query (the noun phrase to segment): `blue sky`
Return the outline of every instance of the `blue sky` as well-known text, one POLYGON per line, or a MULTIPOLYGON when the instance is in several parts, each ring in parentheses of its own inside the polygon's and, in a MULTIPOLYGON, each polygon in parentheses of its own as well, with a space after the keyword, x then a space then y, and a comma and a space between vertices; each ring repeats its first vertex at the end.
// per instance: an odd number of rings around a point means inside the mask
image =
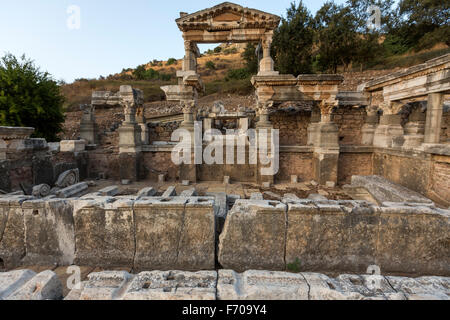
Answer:
MULTIPOLYGON (((182 36, 174 21, 181 11, 190 13, 219 4, 224 1, 197 0, 193 1, 171 0, 162 1, 148 0, 130 0, 126 1, 110 0, 0 0, 0 55, 9 52, 15 55, 25 54, 44 70, 52 74, 55 79, 70 82, 77 78, 94 78, 120 72, 123 68, 134 67, 154 59, 165 60, 170 57, 181 58, 184 54, 182 36), (71 15, 67 11, 72 4, 80 7, 80 28, 71 30, 67 25, 67 21, 71 15)), ((292 0, 239 0, 231 1, 244 6, 258 9, 279 15, 284 15, 292 0)), ((310 11, 314 14, 326 0, 306 0, 304 2, 310 11)), ((336 4, 345 2, 337 0, 336 4)), ((201 46, 202 51, 207 47, 201 46)))

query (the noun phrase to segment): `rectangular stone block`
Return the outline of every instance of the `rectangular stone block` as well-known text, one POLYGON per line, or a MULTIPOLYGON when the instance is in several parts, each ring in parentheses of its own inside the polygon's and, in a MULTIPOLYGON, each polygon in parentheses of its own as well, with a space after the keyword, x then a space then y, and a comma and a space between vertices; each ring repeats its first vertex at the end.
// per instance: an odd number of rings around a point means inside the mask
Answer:
POLYGON ((286 218, 286 206, 280 202, 274 201, 248 200, 237 200, 235 204, 228 214, 222 234, 220 235, 219 252, 219 262, 224 268, 239 271, 245 271, 251 269, 262 270, 284 270, 285 266, 284 257, 285 246, 286 218))
POLYGON ((133 277, 127 272, 123 271, 106 271, 104 272, 92 273, 88 276, 88 280, 84 284, 83 288, 79 297, 79 300, 115 300, 120 299, 124 292, 126 286, 133 277))
POLYGON ((6 198, 0 198, 0 260, 5 268, 10 269, 20 265, 20 261, 24 257, 26 252, 25 245, 25 232, 23 212, 21 206, 23 202, 32 198, 33 197, 21 196, 11 196, 6 198))
POLYGON ((81 152, 85 150, 86 142, 85 140, 62 140, 60 143, 60 152, 81 152))
POLYGON ((202 270, 211 270, 215 269, 215 219, 214 200, 202 197, 189 198, 185 208, 181 238, 178 250, 177 263, 177 268, 181 268, 181 270, 189 270, 193 271, 202 270))
POLYGON ((124 296, 122 300, 216 300, 216 293, 217 271, 202 271, 194 273, 189 272, 171 271, 163 272, 155 271, 153 272, 145 272, 141 273, 134 278, 124 296))
POLYGON ((168 187, 166 191, 163 193, 162 197, 164 198, 173 197, 171 196, 176 196, 176 191, 175 186, 171 186, 169 187, 168 187))
POLYGON ((449 245, 450 223, 450 211, 446 210, 433 209, 428 207, 419 207, 397 206, 399 207, 381 207, 380 221, 377 250, 377 262, 383 272, 410 274, 435 275, 441 275, 446 276, 450 275, 450 256, 449 245))
POLYGON ((73 200, 74 204, 75 240, 76 245, 75 262, 78 265, 109 267, 114 267, 133 266, 133 261, 135 249, 133 209, 133 200, 124 198, 116 199, 105 197, 79 200, 73 200))
POLYGON ((27 201, 22 204, 22 208, 24 213, 26 254, 22 263, 26 265, 70 265, 74 262, 75 248, 73 210, 73 205, 69 200, 55 199, 51 200, 37 200, 27 201))
POLYGON ((183 198, 165 198, 161 199, 148 199, 140 200, 135 202, 134 209, 136 240, 136 252, 134 264, 136 270, 165 270, 176 269, 178 257, 183 226, 185 206, 187 199, 183 198))
POLYGON ((111 186, 104 188, 98 191, 99 192, 101 196, 114 196, 118 194, 119 192, 119 190, 118 186, 111 186))
POLYGON ((63 189, 59 190, 56 194, 58 198, 69 198, 78 197, 86 193, 89 187, 87 183, 85 182, 81 182, 63 189))
POLYGON ((321 203, 310 201, 294 201, 288 204, 288 222, 286 248, 286 265, 297 263, 301 271, 322 271, 365 272, 368 266, 374 264, 376 255, 377 241, 378 215, 375 207, 367 204, 340 206, 337 202, 321 203))
POLYGON ((151 197, 156 195, 157 191, 152 187, 148 187, 140 190, 137 195, 139 197, 151 197))
POLYGON ((282 272, 258 271, 247 271, 241 274, 235 272, 230 270, 219 270, 219 275, 217 287, 217 294, 218 300, 308 300, 308 293, 309 289, 308 284, 302 275, 282 272))
POLYGON ((27 282, 12 294, 8 296, 5 300, 58 300, 62 299, 62 285, 59 279, 55 273, 51 271, 44 271, 34 276, 31 280, 27 282))

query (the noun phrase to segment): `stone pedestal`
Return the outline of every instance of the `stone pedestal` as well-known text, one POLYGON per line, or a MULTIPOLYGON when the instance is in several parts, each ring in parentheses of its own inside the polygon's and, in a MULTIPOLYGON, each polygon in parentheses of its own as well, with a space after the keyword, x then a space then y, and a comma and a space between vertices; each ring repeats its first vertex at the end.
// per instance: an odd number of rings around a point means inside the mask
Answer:
POLYGON ((401 124, 401 120, 402 120, 400 115, 383 115, 380 119, 380 123, 377 127, 374 138, 374 146, 382 148, 391 148, 402 147, 405 140, 404 137, 404 130, 401 124))
POLYGON ((82 117, 80 123, 80 139, 85 140, 87 144, 97 144, 96 129, 95 121, 94 108, 90 105, 86 105, 81 107, 81 108, 83 112, 82 117))
POLYGON ((425 123, 425 115, 418 110, 416 110, 409 116, 409 122, 405 126, 405 141, 403 145, 403 148, 409 149, 418 147, 422 145, 424 141, 425 123))
POLYGON ((119 162, 120 180, 128 180, 131 182, 137 182, 140 178, 140 168, 142 161, 142 153, 141 152, 137 153, 121 153, 119 156, 119 162))
POLYGON ((376 115, 371 115, 367 116, 366 121, 362 128, 362 135, 361 144, 364 145, 368 146, 372 146, 374 141, 375 132, 378 125, 378 116, 376 115))
POLYGON ((119 153, 136 153, 141 152, 141 128, 138 124, 134 123, 125 123, 118 129, 119 137, 119 153))

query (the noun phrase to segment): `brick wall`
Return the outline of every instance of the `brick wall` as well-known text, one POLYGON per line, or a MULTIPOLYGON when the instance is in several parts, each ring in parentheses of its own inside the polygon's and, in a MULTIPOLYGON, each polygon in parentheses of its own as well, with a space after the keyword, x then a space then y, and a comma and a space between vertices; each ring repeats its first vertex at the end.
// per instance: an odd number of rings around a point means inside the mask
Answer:
POLYGON ((295 114, 290 114, 279 112, 270 117, 270 121, 272 122, 274 129, 280 130, 280 145, 296 145, 303 146, 307 144, 307 129, 310 122, 311 114, 310 112, 302 112, 295 114))

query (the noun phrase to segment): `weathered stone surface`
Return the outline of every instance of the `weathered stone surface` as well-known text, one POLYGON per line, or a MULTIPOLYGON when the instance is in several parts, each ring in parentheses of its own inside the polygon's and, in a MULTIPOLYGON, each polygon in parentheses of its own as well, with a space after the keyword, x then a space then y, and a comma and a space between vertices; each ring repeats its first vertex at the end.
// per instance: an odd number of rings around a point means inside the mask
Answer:
POLYGON ((263 195, 262 193, 255 193, 257 192, 253 193, 250 196, 250 200, 264 200, 263 195))
POLYGON ((183 270, 210 270, 215 268, 215 221, 214 202, 211 198, 197 197, 191 197, 186 204, 181 232, 181 236, 178 248, 177 263, 177 268, 183 270))
POLYGON ((145 197, 151 197, 156 195, 157 191, 152 187, 148 187, 143 189, 142 189, 137 193, 138 198, 145 197))
POLYGON ((376 253, 376 233, 379 221, 376 207, 364 202, 354 204, 349 203, 345 206, 340 206, 337 202, 331 201, 327 203, 301 200, 288 203, 288 221, 286 247, 286 263, 289 264, 299 260, 301 270, 314 271, 342 271, 365 272, 368 266, 374 264, 376 253))
POLYGON ((55 184, 56 187, 61 188, 66 188, 75 184, 79 183, 79 169, 72 169, 64 172, 60 174, 55 184))
POLYGON ((242 271, 253 269, 284 270, 285 266, 284 255, 285 248, 286 213, 286 205, 276 201, 238 200, 228 214, 223 231, 220 237, 219 252, 219 261, 224 268, 242 271))
POLYGON ((73 263, 75 251, 73 208, 72 204, 69 200, 55 199, 49 200, 38 200, 26 201, 22 205, 24 215, 26 255, 22 263, 28 265, 51 265, 55 264, 64 265, 69 265, 73 263))
POLYGON ((119 192, 119 190, 118 186, 111 186, 104 188, 98 191, 99 192, 101 196, 114 196, 118 194, 119 192))
POLYGON ((123 300, 216 300, 216 292, 217 272, 213 271, 204 271, 193 273, 189 272, 171 271, 163 272, 156 271, 152 272, 145 272, 141 273, 134 278, 123 297, 123 300))
POLYGON ((171 186, 169 187, 168 187, 166 191, 163 193, 162 197, 164 198, 173 197, 171 196, 176 196, 176 191, 175 186, 171 186))
POLYGON ((378 229, 377 252, 377 260, 378 264, 384 271, 415 274, 450 275, 450 211, 435 209, 425 207, 397 206, 399 207, 381 207, 380 220, 378 229))
POLYGON ((134 207, 134 214, 136 229, 136 252, 134 264, 136 270, 168 270, 177 266, 179 250, 179 246, 183 229, 184 213, 187 199, 183 198, 164 198, 162 199, 147 199, 136 201, 134 207))
POLYGON ((21 287, 32 278, 36 275, 34 271, 28 270, 18 270, 16 271, 6 272, 0 273, 0 300, 3 300, 13 293, 21 287))
POLYGON ((190 188, 190 189, 182 191, 180 195, 180 197, 182 197, 187 198, 192 197, 197 195, 196 189, 194 188, 190 188))
POLYGON ((120 298, 123 294, 126 289, 126 285, 128 284, 132 277, 128 272, 122 271, 107 271, 103 272, 93 273, 88 276, 88 280, 85 282, 79 298, 79 300, 115 300, 120 298))
POLYGON ((69 198, 81 196, 82 194, 86 192, 89 187, 87 183, 86 182, 83 182, 79 183, 57 191, 56 194, 58 198, 69 198))
POLYGON ((241 274, 235 272, 231 270, 219 270, 219 278, 217 286, 217 296, 219 300, 308 300, 308 295, 309 287, 304 277, 300 274, 296 274, 280 272, 260 271, 247 271, 241 274))
POLYGON ((396 277, 391 277, 386 277, 393 289, 399 292, 402 292, 408 300, 450 300, 450 278, 429 277, 425 277, 413 279, 414 278, 396 277))
POLYGON ((22 203, 27 200, 32 199, 32 197, 22 196, 12 196, 5 198, 0 198, 0 258, 6 268, 13 268, 19 265, 20 261, 25 255, 26 251, 25 246, 25 232, 23 212, 21 206, 22 203))
POLYGON ((377 201, 380 205, 384 202, 401 202, 424 203, 432 203, 432 201, 423 196, 418 193, 397 184, 393 183, 382 177, 378 176, 352 176, 352 186, 357 187, 362 187, 366 189, 377 201))
POLYGON ((31 279, 13 293, 6 297, 5 300, 59 300, 63 298, 62 291, 62 285, 60 281, 55 273, 51 271, 45 271, 38 274, 31 279))
POLYGON ((86 141, 82 140, 64 140, 60 142, 60 151, 63 152, 81 152, 85 150, 86 141))
POLYGON ((76 246, 75 263, 79 265, 87 265, 107 267, 116 266, 132 266, 135 249, 133 207, 133 200, 125 198, 117 199, 106 197, 78 200, 73 200, 74 206, 75 240, 76 246))

